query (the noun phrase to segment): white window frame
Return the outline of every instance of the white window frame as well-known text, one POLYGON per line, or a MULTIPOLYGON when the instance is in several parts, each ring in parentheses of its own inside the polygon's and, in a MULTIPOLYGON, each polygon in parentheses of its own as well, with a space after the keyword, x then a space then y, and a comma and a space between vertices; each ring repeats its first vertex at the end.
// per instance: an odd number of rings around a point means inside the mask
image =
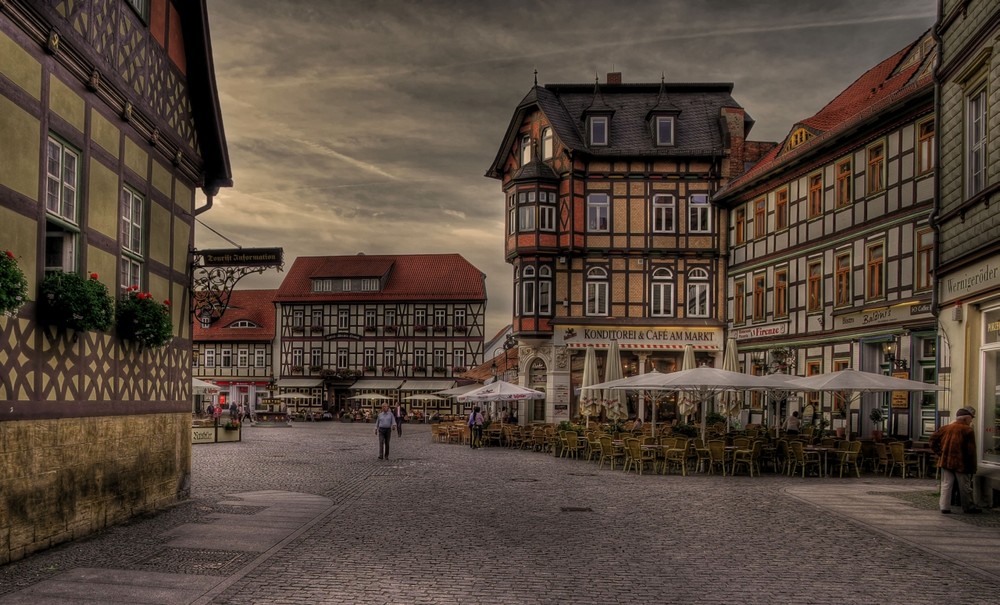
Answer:
POLYGON ((447 325, 447 313, 445 309, 434 309, 434 327, 443 327, 447 325))
POLYGON ((538 304, 538 315, 552 315, 552 271, 550 267, 543 266, 538 269, 538 290, 537 294, 538 304))
POLYGON ((45 272, 57 271, 74 272, 77 268, 77 250, 80 232, 78 215, 80 211, 79 205, 80 152, 54 137, 50 136, 47 143, 45 204, 47 218, 45 240, 45 272))
POLYGON ((395 348, 385 348, 383 351, 383 367, 388 368, 396 368, 397 365, 396 352, 395 348))
POLYGON ((206 349, 203 354, 204 368, 216 368, 216 353, 215 349, 206 349))
POLYGON ((688 282, 686 286, 687 294, 686 303, 687 313, 687 317, 705 318, 710 316, 711 302, 710 296, 711 292, 708 272, 704 269, 700 268, 696 268, 688 271, 688 282))
POLYGON ((414 366, 418 368, 426 368, 427 362, 426 349, 422 348, 418 348, 414 350, 414 366))
POLYGON ((531 139, 530 135, 522 135, 520 142, 520 165, 525 166, 531 162, 531 139))
POLYGON ((965 159, 966 167, 966 198, 971 198, 985 189, 987 172, 988 114, 987 90, 984 83, 967 96, 966 103, 967 118, 966 131, 966 155, 965 159))
POLYGON ((321 367, 323 364, 323 349, 317 346, 310 349, 310 367, 321 367))
POLYGON ((232 368, 232 351, 229 349, 224 349, 220 351, 220 363, 221 367, 226 368, 232 368))
POLYGON ((708 194, 691 194, 688 199, 689 210, 688 233, 711 233, 712 229, 712 216, 711 207, 708 194))
POLYGON ((453 360, 453 368, 467 368, 466 361, 466 353, 465 349, 458 348, 454 350, 452 354, 453 360))
POLYGON ((348 292, 352 291, 352 280, 348 278, 342 279, 341 292, 348 292))
POLYGON ((376 367, 376 349, 371 347, 364 349, 363 354, 363 358, 364 362, 363 364, 365 368, 376 367))
POLYGON ((656 142, 656 146, 673 146, 675 137, 675 120, 673 116, 656 116, 654 121, 656 142), (669 136, 664 136, 663 127, 669 124, 669 136))
POLYGON ((364 328, 373 328, 377 326, 377 313, 375 309, 366 309, 364 312, 364 328))
POLYGON ((592 193, 587 195, 587 231, 591 233, 605 233, 609 231, 610 225, 610 196, 606 193, 592 193))
POLYGON ((467 327, 467 314, 465 309, 454 309, 453 314, 453 325, 456 327, 467 327))
POLYGON ((675 285, 673 279, 673 272, 666 268, 659 268, 653 271, 651 284, 650 311, 650 315, 656 317, 673 317, 675 304, 675 285))
POLYGON ((379 279, 373 278, 366 278, 361 280, 361 290, 365 292, 373 292, 379 290, 379 279))
POLYGON ((654 194, 652 200, 652 231, 655 233, 675 233, 676 223, 676 198, 671 194, 654 194))
POLYGON ((348 329, 350 326, 350 310, 348 309, 342 308, 338 310, 338 329, 348 329))
POLYGON ((266 367, 266 349, 262 348, 257 348, 254 352, 254 367, 261 368, 266 367))
POLYGON ((585 316, 593 316, 606 317, 609 313, 609 304, 608 295, 609 291, 608 274, 607 270, 603 268, 595 267, 589 270, 587 274, 586 287, 585 316))
POLYGON ((292 367, 303 367, 304 363, 304 352, 302 347, 296 347, 292 349, 292 367))
POLYGON ((442 367, 446 367, 447 363, 446 350, 442 348, 435 348, 432 353, 433 363, 434 368, 442 367))
POLYGON ((546 127, 542 129, 541 134, 542 160, 549 160, 553 158, 554 154, 554 139, 552 129, 551 127, 546 127))
POLYGON ((533 231, 536 229, 536 206, 533 204, 525 204, 518 207, 518 229, 520 232, 533 231))
POLYGON ((414 309, 414 321, 416 325, 420 325, 427 326, 427 313, 426 309, 414 309))
POLYGON ((249 366, 249 351, 244 348, 239 348, 237 351, 237 367, 245 368, 249 366))
POLYGON ((348 348, 337 348, 337 368, 341 370, 350 368, 350 352, 348 348))
POLYGON ((610 137, 609 126, 610 121, 608 116, 591 116, 588 120, 588 138, 590 146, 608 146, 610 137))
POLYGON ((535 279, 535 267, 527 266, 523 268, 521 276, 521 295, 520 299, 521 305, 521 314, 534 314, 536 309, 537 285, 535 279))
POLYGON ((294 309, 292 312, 292 328, 304 328, 304 310, 300 309, 294 309))

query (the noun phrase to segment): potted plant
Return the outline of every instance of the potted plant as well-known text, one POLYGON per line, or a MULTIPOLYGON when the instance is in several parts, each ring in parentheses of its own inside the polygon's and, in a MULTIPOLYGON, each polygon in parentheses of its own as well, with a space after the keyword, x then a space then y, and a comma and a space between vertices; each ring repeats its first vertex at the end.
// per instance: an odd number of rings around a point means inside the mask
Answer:
POLYGON ((383 366, 381 371, 385 374, 394 374, 396 370, 395 367, 389 366, 383 366))
POLYGON ((448 370, 444 367, 440 366, 436 366, 432 369, 434 373, 444 373, 448 370))
POLYGON ((427 326, 422 324, 416 324, 414 327, 414 331, 418 333, 425 333, 427 330, 427 326))
POLYGON ((447 326, 443 325, 435 325, 433 329, 434 333, 443 333, 447 331, 447 326))
POLYGON ((322 371, 323 367, 320 365, 310 365, 309 368, 311 373, 318 373, 322 371))
POLYGON ((885 420, 885 413, 880 407, 876 407, 871 410, 869 417, 875 426, 872 433, 873 439, 877 442, 881 441, 883 435, 882 424, 885 420))
POLYGON ((17 311, 27 298, 27 281, 23 272, 18 265, 14 253, 9 250, 0 255, 0 314, 12 315, 17 311))
POLYGON ((394 334, 396 333, 398 329, 396 325, 390 325, 385 325, 383 329, 384 333, 390 334, 394 334))
POLYGON ((223 428, 230 431, 234 430, 238 430, 240 426, 240 422, 237 420, 233 420, 231 419, 225 423, 223 428))
POLYGON ((426 373, 426 368, 427 367, 423 366, 414 365, 411 370, 415 373, 426 373))
POLYGON ((456 366, 454 367, 453 368, 453 374, 461 374, 466 372, 467 368, 463 366, 456 366))
POLYGON ((139 291, 137 286, 130 286, 119 299, 115 314, 117 333, 121 339, 135 342, 142 347, 155 348, 163 346, 173 338, 173 326, 170 311, 170 301, 166 300, 162 303, 155 301, 151 294, 139 291))
POLYGON ((303 366, 297 366, 292 366, 290 369, 292 373, 299 374, 303 372, 303 366))
POLYGON ((69 273, 58 271, 46 276, 39 286, 39 318, 44 324, 63 329, 71 329, 77 331, 106 331, 110 329, 115 317, 114 302, 106 286, 100 282, 96 273, 91 273, 87 279, 74 272, 69 273))

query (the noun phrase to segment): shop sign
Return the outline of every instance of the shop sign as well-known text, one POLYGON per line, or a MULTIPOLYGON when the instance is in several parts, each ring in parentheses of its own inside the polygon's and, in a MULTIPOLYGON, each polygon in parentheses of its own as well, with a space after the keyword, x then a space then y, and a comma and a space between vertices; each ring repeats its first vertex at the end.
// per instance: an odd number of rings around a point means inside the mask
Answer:
POLYGON ((773 324, 756 326, 732 330, 731 334, 737 341, 758 338, 767 338, 784 335, 788 333, 788 323, 782 323, 780 324, 773 324))
POLYGON ((222 249, 200 250, 201 262, 203 267, 248 266, 283 266, 283 248, 238 248, 236 249, 222 249))
POLYGON ((574 348, 581 348, 589 345, 601 348, 607 347, 612 340, 617 340, 621 349, 680 349, 689 343, 699 349, 720 350, 722 342, 722 328, 631 328, 592 326, 568 326, 562 332, 562 339, 565 344, 574 348))
MULTIPOLYGON (((891 397, 891 407, 894 409, 908 409, 910 391, 893 391, 891 397)), ((892 372, 892 376, 896 378, 906 379, 910 379, 908 371, 904 370, 892 372)))
POLYGON ((860 312, 834 316, 834 329, 854 329, 875 326, 887 325, 911 321, 914 317, 930 314, 930 303, 921 302, 914 304, 904 304, 867 310, 860 312))
POLYGON ((1000 286, 1000 261, 995 259, 973 265, 963 270, 947 276, 942 280, 940 291, 940 303, 945 303, 970 296, 979 292, 1000 286))
POLYGON ((985 329, 983 343, 986 344, 994 344, 1000 342, 1000 310, 996 311, 991 311, 983 313, 984 325, 985 329))
POLYGON ((199 427, 197 428, 192 428, 192 444, 209 443, 215 443, 215 427, 199 427))

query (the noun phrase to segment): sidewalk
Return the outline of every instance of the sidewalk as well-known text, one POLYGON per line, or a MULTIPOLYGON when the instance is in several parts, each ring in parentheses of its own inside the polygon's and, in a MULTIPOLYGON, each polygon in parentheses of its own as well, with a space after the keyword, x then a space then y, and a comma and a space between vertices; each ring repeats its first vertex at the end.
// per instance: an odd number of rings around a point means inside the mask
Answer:
POLYGON ((868 477, 849 479, 692 476, 629 476, 588 463, 527 452, 431 443, 428 426, 406 426, 389 461, 377 461, 369 424, 301 423, 290 429, 247 429, 243 443, 195 446, 194 498, 160 514, 111 529, 98 537, 61 547, 0 568, 0 604, 111 603, 584 603, 745 602, 874 603, 992 602, 1000 580, 1000 528, 987 527, 998 513, 991 511, 976 519, 920 508, 892 494, 924 494, 937 488, 932 480, 868 477))

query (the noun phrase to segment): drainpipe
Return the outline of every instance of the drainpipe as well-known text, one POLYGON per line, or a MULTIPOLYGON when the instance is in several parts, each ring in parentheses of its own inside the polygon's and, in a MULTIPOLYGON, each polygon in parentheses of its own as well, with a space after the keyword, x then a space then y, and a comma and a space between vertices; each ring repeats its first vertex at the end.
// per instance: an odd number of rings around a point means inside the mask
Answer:
MULTIPOLYGON (((936 220, 940 214, 941 168, 941 126, 940 121, 941 113, 941 82, 938 71, 940 66, 938 63, 942 55, 941 40, 936 24, 932 36, 935 42, 937 54, 933 73, 934 91, 933 105, 935 114, 934 126, 935 130, 935 143, 934 190, 932 210, 928 220, 933 231, 932 268, 933 273, 931 311, 933 317, 939 318, 940 311, 939 302, 940 277, 938 270, 940 259, 939 247, 940 243, 940 228, 936 220)), ((940 0, 938 4, 938 22, 943 14, 943 6, 940 0)))
POLYGON ((201 189, 206 195, 206 205, 194 209, 194 215, 197 216, 211 209, 213 205, 214 196, 218 194, 220 187, 217 184, 207 185, 201 189))

